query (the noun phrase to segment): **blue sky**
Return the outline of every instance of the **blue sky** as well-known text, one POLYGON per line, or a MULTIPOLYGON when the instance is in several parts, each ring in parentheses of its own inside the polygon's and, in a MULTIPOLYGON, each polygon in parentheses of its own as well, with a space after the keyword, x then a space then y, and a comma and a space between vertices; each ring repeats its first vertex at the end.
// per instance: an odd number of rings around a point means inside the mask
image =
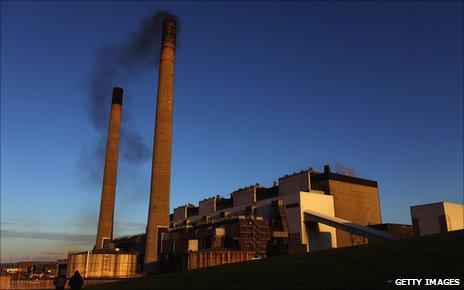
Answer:
MULTIPOLYGON (((52 2, 1 1, 1 261, 25 259, 53 259, 63 257, 67 251, 90 249, 94 242, 102 179, 92 183, 78 167, 79 159, 99 139, 84 107, 87 96, 86 79, 101 45, 123 42, 142 20, 156 9, 167 9, 181 18, 176 67, 171 208, 218 194, 226 196, 235 189, 258 182, 269 186, 282 175, 310 167, 321 170, 324 164, 343 164, 353 169, 358 176, 379 181, 383 222, 410 223, 409 205, 440 201, 463 202, 463 3, 455 1, 365 2, 155 2, 52 2)), ((149 187, 150 159, 136 166, 121 160, 119 172, 116 213, 116 236, 143 232, 146 220, 149 187)), ((134 123, 146 143, 152 146, 157 71, 154 67, 137 77, 118 84, 125 88, 124 110, 132 115, 134 123)))

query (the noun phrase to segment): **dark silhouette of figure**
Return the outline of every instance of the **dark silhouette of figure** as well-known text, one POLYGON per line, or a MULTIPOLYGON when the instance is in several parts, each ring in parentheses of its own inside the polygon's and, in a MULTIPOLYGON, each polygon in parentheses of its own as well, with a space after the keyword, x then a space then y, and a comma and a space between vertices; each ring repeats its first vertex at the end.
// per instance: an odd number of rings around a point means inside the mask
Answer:
POLYGON ((64 273, 61 273, 54 279, 53 284, 57 290, 64 290, 64 289, 66 285, 67 280, 65 275, 62 274, 64 273))
POLYGON ((80 271, 75 271, 74 275, 71 277, 68 283, 69 287, 70 285, 71 290, 77 290, 81 289, 84 285, 84 282, 82 277, 79 272, 80 271))

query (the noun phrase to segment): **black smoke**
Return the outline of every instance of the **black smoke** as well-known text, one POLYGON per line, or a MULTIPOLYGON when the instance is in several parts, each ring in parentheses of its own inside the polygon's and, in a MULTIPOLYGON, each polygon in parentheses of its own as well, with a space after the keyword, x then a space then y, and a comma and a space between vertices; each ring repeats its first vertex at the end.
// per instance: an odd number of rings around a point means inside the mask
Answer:
POLYGON ((355 170, 353 168, 349 167, 342 163, 338 161, 336 164, 337 168, 337 173, 343 175, 351 176, 355 176, 356 174, 355 170))
MULTIPOLYGON (((114 86, 122 86, 136 79, 148 70, 152 70, 158 66, 163 21, 167 19, 177 20, 175 16, 166 11, 156 11, 148 17, 142 20, 138 28, 134 31, 122 42, 103 45, 96 55, 94 64, 88 75, 87 83, 88 93, 85 106, 94 127, 99 134, 99 140, 96 140, 93 146, 82 152, 78 167, 84 171, 93 184, 102 176, 103 159, 105 151, 111 99, 111 91, 114 86)), ((131 113, 124 109, 123 103, 122 125, 120 145, 121 151, 121 156, 128 164, 136 165, 149 160, 151 151, 134 124, 131 113)), ((137 98, 126 91, 124 104, 128 98, 137 98)))

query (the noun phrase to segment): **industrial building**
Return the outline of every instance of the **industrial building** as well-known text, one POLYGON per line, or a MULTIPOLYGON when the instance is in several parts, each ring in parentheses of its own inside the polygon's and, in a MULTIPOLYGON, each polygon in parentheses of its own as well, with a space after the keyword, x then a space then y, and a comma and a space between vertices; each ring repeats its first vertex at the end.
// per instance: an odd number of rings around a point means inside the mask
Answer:
POLYGON ((140 275, 183 269, 192 269, 292 253, 298 253, 357 245, 371 241, 396 239, 396 235, 370 227, 382 223, 378 186, 376 181, 332 172, 327 164, 322 172, 309 169, 281 177, 272 187, 266 187, 256 184, 232 192, 228 198, 216 196, 200 201, 197 205, 189 204, 176 208, 170 215, 170 188, 172 133, 172 120, 176 34, 176 21, 168 18, 164 21, 161 43, 151 178, 147 226, 144 234, 114 239, 113 233, 120 132, 122 113, 123 92, 122 88, 114 88, 112 97, 97 235, 94 250, 85 252, 69 253, 67 269, 68 276, 78 269, 85 278, 128 278, 140 275))
MULTIPOLYGON (((272 187, 266 187, 256 184, 241 188, 231 193, 229 197, 214 196, 200 201, 198 205, 188 204, 175 208, 170 217, 170 228, 161 234, 158 246, 158 270, 163 271, 190 269, 280 255, 313 251, 349 246, 366 243, 370 240, 384 240, 402 237, 400 233, 396 235, 391 232, 391 228, 398 229, 400 225, 389 224, 390 232, 383 227, 375 228, 376 224, 381 226, 380 206, 377 182, 365 179, 333 173, 327 164, 322 172, 317 172, 312 169, 305 170, 281 177, 272 187)), ((124 252, 139 252, 138 264, 142 265, 141 257, 145 248, 145 234, 113 239, 113 246, 124 252)))
POLYGON ((435 203, 411 206, 410 210, 411 214, 412 224, 414 236, 420 236, 464 229, 464 205, 450 202, 439 202, 435 203))
POLYGON ((104 278, 108 277, 117 278, 132 278, 137 276, 137 254, 129 252, 125 253, 114 250, 115 251, 104 250, 106 251, 94 251, 78 252, 70 254, 68 258, 68 274, 71 275, 76 271, 80 271, 84 278, 104 278))
POLYGON ((304 211, 310 210, 330 216, 342 218, 364 226, 381 223, 380 206, 377 183, 374 181, 333 173, 329 166, 325 166, 324 172, 319 173, 310 169, 282 177, 278 179, 278 184, 269 188, 262 187, 258 184, 239 189, 231 194, 230 199, 218 197, 213 197, 199 202, 198 208, 191 205, 175 208, 173 215, 173 226, 181 225, 186 222, 195 224, 199 223, 206 217, 213 220, 221 219, 221 215, 235 216, 240 215, 249 215, 258 216, 266 220, 271 228, 276 226, 271 223, 276 219, 276 208, 281 207, 279 219, 284 219, 285 226, 282 230, 289 240, 291 244, 304 245, 307 251, 311 250, 350 246, 362 243, 361 238, 326 225, 320 224, 316 227, 308 227, 304 217, 304 211), (315 235, 310 235, 312 231, 317 231, 319 236, 325 236, 325 238, 311 240, 315 235))

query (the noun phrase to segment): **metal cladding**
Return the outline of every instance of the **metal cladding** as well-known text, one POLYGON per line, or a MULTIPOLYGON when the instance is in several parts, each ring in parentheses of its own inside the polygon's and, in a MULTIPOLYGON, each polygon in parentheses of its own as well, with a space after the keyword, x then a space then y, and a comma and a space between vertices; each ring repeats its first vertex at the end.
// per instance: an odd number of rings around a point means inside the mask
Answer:
POLYGON ((160 57, 155 126, 152 167, 148 219, 146 231, 145 271, 152 274, 155 270, 155 265, 158 260, 158 239, 160 231, 168 230, 169 222, 170 183, 171 167, 172 125, 173 94, 174 90, 175 45, 176 39, 176 23, 172 20, 165 20, 163 24, 163 32, 160 57))
POLYGON ((106 243, 111 241, 113 236, 113 225, 115 202, 116 181, 117 177, 118 159, 120 133, 121 117, 122 109, 123 89, 116 86, 113 90, 112 102, 110 116, 109 125, 107 146, 104 171, 100 210, 99 219, 95 249, 103 249, 106 243))

